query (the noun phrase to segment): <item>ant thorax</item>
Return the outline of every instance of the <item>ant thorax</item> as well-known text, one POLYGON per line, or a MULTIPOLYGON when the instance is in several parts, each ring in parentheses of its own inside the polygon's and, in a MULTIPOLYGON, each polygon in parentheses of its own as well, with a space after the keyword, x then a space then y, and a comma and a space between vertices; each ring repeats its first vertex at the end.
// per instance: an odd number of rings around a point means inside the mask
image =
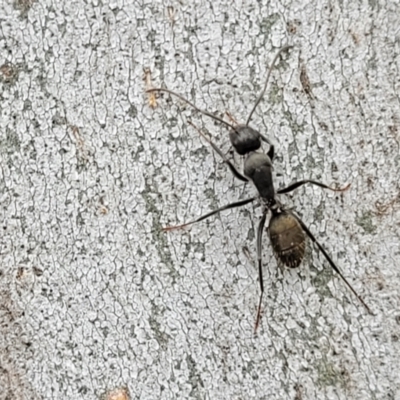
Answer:
POLYGON ((272 163, 270 157, 266 154, 258 152, 251 152, 245 157, 244 168, 244 173, 246 177, 250 178, 256 187, 262 199, 272 202, 275 197, 275 193, 273 184, 272 173, 272 163))

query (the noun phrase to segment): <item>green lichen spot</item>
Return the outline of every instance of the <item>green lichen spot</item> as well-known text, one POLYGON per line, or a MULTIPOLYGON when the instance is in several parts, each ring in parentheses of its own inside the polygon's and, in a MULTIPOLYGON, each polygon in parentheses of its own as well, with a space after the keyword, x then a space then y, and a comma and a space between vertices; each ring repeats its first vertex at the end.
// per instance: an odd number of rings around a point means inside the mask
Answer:
POLYGON ((356 223, 361 227, 362 227, 365 232, 371 234, 375 232, 376 231, 376 227, 373 223, 372 217, 372 213, 370 211, 366 211, 356 218, 356 223))

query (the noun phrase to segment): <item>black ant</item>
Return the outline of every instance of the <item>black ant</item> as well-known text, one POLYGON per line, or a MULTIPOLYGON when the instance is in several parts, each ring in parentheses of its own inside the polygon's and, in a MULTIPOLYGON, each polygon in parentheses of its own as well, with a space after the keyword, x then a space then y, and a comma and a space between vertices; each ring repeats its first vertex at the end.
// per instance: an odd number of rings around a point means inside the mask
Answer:
POLYGON ((275 192, 272 176, 272 162, 274 155, 274 146, 260 133, 249 125, 253 113, 264 95, 273 66, 280 55, 293 46, 286 46, 279 50, 274 59, 269 70, 264 87, 247 119, 246 124, 234 126, 207 111, 201 110, 188 100, 173 91, 162 88, 150 89, 146 92, 165 92, 177 97, 191 106, 197 111, 231 128, 229 134, 231 143, 237 153, 245 156, 243 175, 236 168, 225 156, 219 148, 190 121, 188 121, 210 144, 228 166, 236 178, 246 182, 251 180, 257 189, 259 195, 251 198, 228 204, 204 215, 191 222, 175 226, 169 226, 162 229, 166 231, 182 228, 203 220, 224 210, 240 207, 260 199, 264 208, 262 216, 258 226, 256 244, 260 287, 261 291, 255 326, 256 333, 261 317, 261 307, 264 290, 262 271, 262 236, 268 211, 272 213, 269 223, 268 230, 272 247, 278 262, 290 268, 296 268, 301 264, 305 253, 306 235, 312 240, 323 254, 330 265, 342 279, 371 315, 373 315, 371 310, 346 279, 326 251, 295 212, 287 208, 276 199, 275 195, 288 193, 307 183, 338 192, 347 190, 350 185, 339 189, 332 188, 322 183, 310 180, 301 180, 275 192), (261 141, 267 142, 270 146, 267 154, 257 151, 261 146, 261 141))

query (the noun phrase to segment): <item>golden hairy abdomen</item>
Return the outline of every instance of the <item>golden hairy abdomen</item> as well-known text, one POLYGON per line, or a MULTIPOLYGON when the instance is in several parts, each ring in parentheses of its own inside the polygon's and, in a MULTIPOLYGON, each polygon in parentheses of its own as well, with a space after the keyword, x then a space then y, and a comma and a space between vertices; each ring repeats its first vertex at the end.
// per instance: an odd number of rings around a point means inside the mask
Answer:
POLYGON ((303 259, 305 252, 305 240, 306 240, 304 232, 296 218, 293 215, 283 212, 272 217, 269 224, 269 233, 271 242, 276 258, 286 266, 292 268, 298 267, 303 259))

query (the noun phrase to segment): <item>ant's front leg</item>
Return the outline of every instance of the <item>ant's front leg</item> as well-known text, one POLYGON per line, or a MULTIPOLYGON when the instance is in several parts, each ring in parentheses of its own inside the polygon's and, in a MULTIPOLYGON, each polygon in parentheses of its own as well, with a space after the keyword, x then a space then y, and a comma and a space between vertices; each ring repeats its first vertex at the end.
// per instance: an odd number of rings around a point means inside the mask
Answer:
POLYGON ((214 150, 223 160, 228 166, 235 177, 242 181, 247 182, 248 182, 248 180, 244 175, 240 173, 237 169, 232 163, 232 162, 228 160, 222 152, 207 136, 203 134, 199 128, 193 123, 193 122, 189 121, 188 122, 192 127, 196 129, 199 134, 207 141, 208 141, 214 150))

